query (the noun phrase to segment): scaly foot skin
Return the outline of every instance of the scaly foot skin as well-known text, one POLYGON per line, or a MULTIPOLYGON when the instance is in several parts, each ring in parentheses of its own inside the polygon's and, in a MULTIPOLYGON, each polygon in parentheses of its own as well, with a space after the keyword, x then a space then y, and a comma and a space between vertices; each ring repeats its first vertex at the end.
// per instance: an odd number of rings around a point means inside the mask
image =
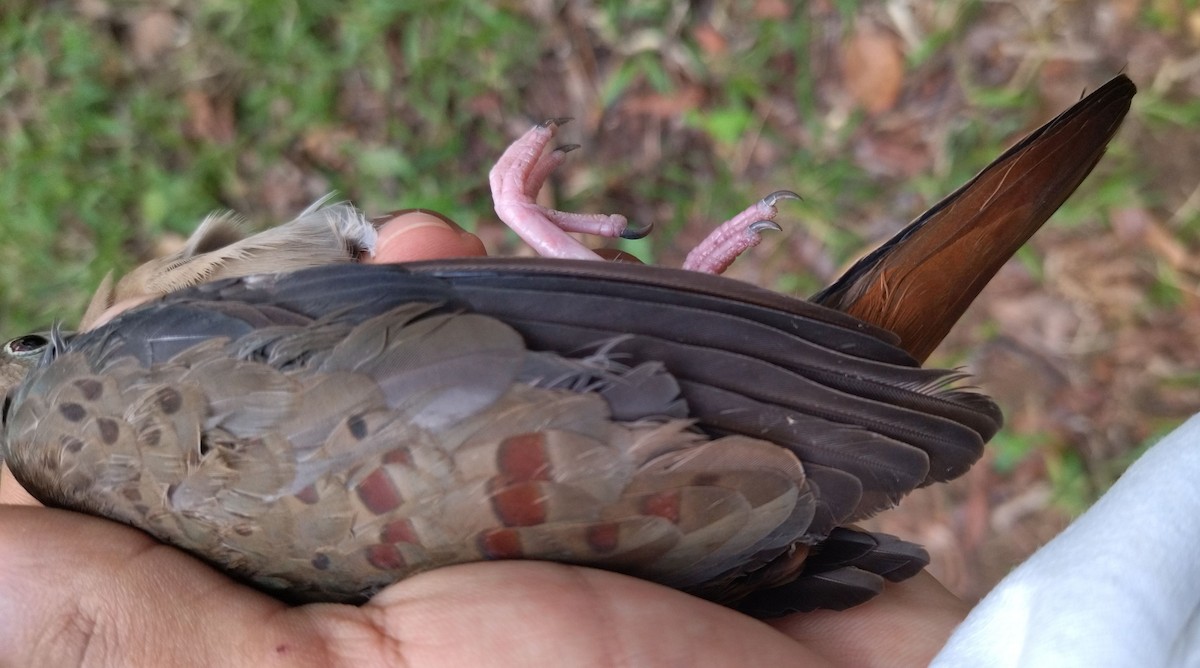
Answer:
MULTIPOLYGON (((567 233, 574 232, 613 238, 639 239, 649 233, 653 225, 631 226, 624 216, 613 214, 582 214, 554 210, 536 204, 535 197, 553 170, 563 163, 566 153, 576 149, 578 145, 568 145, 545 151, 557 128, 570 119, 555 118, 537 125, 508 147, 488 175, 497 215, 542 257, 597 260, 602 258, 567 233)), ((781 199, 799 199, 798 195, 789 191, 778 191, 767 196, 716 229, 688 255, 682 268, 719 275, 742 253, 760 242, 762 231, 782 229, 772 221, 777 214, 776 203, 781 199)))
POLYGON ((781 231, 781 227, 773 221, 778 212, 776 204, 781 199, 801 199, 796 193, 781 189, 768 195, 717 228, 688 254, 683 265, 684 269, 714 274, 722 274, 734 260, 747 250, 759 244, 761 240, 761 233, 768 230, 781 231))
POLYGON ((566 153, 579 147, 574 145, 559 147, 549 152, 545 151, 557 128, 569 119, 558 118, 548 120, 534 127, 506 150, 488 175, 497 216, 543 257, 600 259, 598 255, 566 233, 575 232, 612 238, 619 237, 634 239, 644 237, 650 230, 650 226, 638 227, 630 226, 626 218, 619 215, 570 213, 547 208, 536 204, 535 198, 551 172, 563 162, 566 153))

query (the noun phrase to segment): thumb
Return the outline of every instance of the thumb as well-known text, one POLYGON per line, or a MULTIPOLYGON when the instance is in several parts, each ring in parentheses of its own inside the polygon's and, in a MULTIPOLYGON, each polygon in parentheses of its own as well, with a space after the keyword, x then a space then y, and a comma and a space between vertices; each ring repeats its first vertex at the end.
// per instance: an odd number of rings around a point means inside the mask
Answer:
POLYGON ((432 211, 413 209, 389 214, 380 227, 376 253, 369 263, 390 263, 454 257, 483 257, 487 252, 478 237, 464 230, 452 221, 432 211))

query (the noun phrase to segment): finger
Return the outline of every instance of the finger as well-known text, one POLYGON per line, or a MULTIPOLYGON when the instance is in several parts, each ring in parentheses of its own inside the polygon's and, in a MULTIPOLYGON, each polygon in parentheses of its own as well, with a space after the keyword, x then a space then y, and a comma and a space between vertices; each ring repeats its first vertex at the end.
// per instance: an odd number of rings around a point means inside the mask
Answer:
POLYGON ((907 581, 887 584, 882 594, 866 603, 847 611, 821 611, 794 615, 770 622, 773 626, 836 665, 875 666, 928 665, 969 610, 969 606, 952 594, 926 570, 907 581))
POLYGON ((6 463, 0 463, 0 505, 20 505, 39 506, 42 505, 17 482, 6 463))
POLYGON ((448 219, 431 211, 419 210, 410 210, 392 214, 392 218, 380 227, 375 257, 368 259, 368 263, 389 263, 453 257, 478 257, 486 255, 486 250, 478 237, 464 230, 448 219))
POLYGON ((378 611, 385 627, 399 632, 392 640, 404 649, 403 662, 413 667, 477 665, 527 666, 534 665, 602 666, 619 665, 823 665, 820 658, 759 621, 689 595, 648 582, 608 572, 560 564, 515 561, 467 564, 428 572, 384 590, 366 608, 378 611))
POLYGON ((267 659, 321 657, 321 645, 282 621, 283 604, 231 581, 200 562, 137 531, 109 522, 70 512, 40 508, 0 507, 0 619, 0 665, 230 665, 224 656, 256 657, 263 666, 267 659))
POLYGON ((134 530, 109 522, 58 510, 0 507, 0 630, 0 665, 54 665, 87 663, 133 665, 265 665, 286 662, 293 665, 405 665, 414 668, 448 665, 555 665, 670 664, 784 665, 817 659, 768 626, 715 605, 652 584, 609 573, 547 563, 517 562, 474 564, 438 570, 391 586, 364 607, 327 604, 292 608, 231 581, 201 563, 134 530))

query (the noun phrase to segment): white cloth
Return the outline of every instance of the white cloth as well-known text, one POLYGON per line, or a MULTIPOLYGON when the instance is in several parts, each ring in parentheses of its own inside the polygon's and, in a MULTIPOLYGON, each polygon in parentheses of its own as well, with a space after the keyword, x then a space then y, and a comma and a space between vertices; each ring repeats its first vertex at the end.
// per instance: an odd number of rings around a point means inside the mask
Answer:
POLYGON ((1051 666, 1056 668, 1076 666, 1200 666, 1200 445, 1200 418, 1198 414, 1148 450, 1092 508, 1003 580, 968 616, 935 660, 933 666, 1051 666))

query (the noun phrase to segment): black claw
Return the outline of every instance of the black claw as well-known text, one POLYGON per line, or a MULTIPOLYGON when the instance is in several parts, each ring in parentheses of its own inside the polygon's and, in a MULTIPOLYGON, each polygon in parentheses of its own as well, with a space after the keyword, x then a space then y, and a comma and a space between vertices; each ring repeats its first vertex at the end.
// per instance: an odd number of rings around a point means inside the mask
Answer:
POLYGON ((568 153, 581 148, 581 145, 577 144, 568 144, 559 146, 554 149, 555 152, 568 153))
POLYGON ((782 232, 782 227, 773 221, 769 220, 760 220, 748 226, 747 230, 752 233, 757 234, 767 231, 782 232))
POLYGON ((625 229, 620 235, 621 238, 632 240, 642 239, 650 233, 654 226, 652 222, 639 225, 627 224, 625 229))
POLYGON ((563 125, 573 120, 571 117, 558 117, 556 118, 552 118, 545 120, 539 124, 542 127, 555 127, 563 125))
POLYGON ((764 197, 761 201, 768 206, 773 206, 780 200, 786 199, 799 200, 803 199, 795 192, 787 190, 778 190, 764 197))

